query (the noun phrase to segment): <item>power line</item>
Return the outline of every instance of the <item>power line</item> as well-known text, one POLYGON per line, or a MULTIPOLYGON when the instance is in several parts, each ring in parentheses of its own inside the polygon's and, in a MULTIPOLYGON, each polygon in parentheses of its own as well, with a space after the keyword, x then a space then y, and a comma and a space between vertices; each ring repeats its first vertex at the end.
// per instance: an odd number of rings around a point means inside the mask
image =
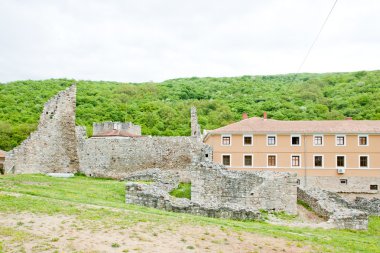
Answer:
POLYGON ((335 1, 327 16, 324 21, 318 33, 310 47, 307 52, 302 62, 297 71, 298 74, 305 63, 312 49, 316 43, 319 37, 327 22, 330 16, 333 11, 335 6, 338 1, 339 0, 335 0, 335 1))

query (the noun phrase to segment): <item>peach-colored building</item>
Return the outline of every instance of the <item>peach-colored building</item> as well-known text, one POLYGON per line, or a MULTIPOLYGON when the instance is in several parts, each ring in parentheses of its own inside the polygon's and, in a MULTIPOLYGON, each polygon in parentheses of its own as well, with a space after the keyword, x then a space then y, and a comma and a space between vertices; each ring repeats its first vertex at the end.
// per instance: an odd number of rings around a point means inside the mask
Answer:
POLYGON ((313 121, 284 121, 267 119, 264 112, 264 118, 253 117, 249 119, 245 113, 241 121, 207 132, 203 141, 213 147, 213 162, 223 164, 232 170, 266 170, 296 172, 301 185, 312 186, 318 186, 328 190, 339 192, 378 193, 380 182, 380 120, 353 120, 349 118, 345 120, 313 121))

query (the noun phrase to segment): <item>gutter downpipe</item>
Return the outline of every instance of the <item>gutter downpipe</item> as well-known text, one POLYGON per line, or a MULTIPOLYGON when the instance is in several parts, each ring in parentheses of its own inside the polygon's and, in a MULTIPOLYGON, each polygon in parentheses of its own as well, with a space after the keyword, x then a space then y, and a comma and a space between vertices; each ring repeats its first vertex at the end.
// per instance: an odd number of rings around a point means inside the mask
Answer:
POLYGON ((303 155, 304 159, 304 186, 306 189, 307 183, 307 159, 306 155, 307 149, 306 144, 307 146, 306 140, 306 136, 305 134, 303 135, 304 139, 303 137, 304 141, 304 157, 303 155))

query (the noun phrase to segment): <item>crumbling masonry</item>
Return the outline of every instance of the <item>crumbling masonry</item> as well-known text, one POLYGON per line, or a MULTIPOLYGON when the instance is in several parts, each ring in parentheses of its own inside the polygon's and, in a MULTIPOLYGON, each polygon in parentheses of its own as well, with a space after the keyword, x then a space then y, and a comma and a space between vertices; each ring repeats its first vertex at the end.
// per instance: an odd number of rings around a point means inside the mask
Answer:
POLYGON ((11 151, 7 154, 4 166, 5 168, 5 173, 38 173, 61 172, 77 172, 79 168, 79 162, 77 154, 77 144, 75 132, 75 119, 76 97, 76 85, 72 86, 59 93, 46 103, 40 118, 37 130, 30 135, 22 144, 11 151))

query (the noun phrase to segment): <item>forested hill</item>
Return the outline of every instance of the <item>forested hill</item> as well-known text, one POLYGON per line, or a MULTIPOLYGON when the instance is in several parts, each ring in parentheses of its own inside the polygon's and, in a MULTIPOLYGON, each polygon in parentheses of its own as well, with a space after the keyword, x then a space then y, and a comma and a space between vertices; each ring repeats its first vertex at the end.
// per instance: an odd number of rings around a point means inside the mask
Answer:
MULTIPOLYGON (((226 78, 189 78, 168 80, 161 83, 123 83, 100 81, 77 81, 78 86, 77 103, 77 125, 86 125, 90 134, 92 122, 111 121, 131 121, 142 126, 143 134, 160 135, 190 135, 189 110, 192 104, 198 108, 199 121, 203 129, 213 129, 240 119, 242 112, 248 112, 249 116, 261 116, 263 111, 267 111, 270 118, 299 120, 304 119, 342 119, 348 116, 357 119, 380 119, 380 71, 361 72, 346 73, 312 74, 262 76, 249 76, 226 78)), ((0 149, 9 150, 16 146, 28 136, 30 132, 36 129, 39 117, 44 103, 58 92, 76 81, 64 79, 52 79, 40 81, 19 81, 7 83, 0 85, 0 149)))

